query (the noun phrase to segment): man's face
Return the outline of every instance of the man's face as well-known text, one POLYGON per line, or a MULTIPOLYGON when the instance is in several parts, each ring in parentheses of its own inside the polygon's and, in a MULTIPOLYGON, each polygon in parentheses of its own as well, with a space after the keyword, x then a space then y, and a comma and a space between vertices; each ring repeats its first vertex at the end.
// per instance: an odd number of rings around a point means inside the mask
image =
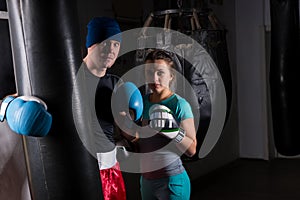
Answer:
POLYGON ((106 40, 102 42, 97 44, 93 47, 92 58, 94 62, 97 67, 108 68, 110 68, 114 63, 118 56, 118 55, 120 48, 120 42, 113 40, 106 40))

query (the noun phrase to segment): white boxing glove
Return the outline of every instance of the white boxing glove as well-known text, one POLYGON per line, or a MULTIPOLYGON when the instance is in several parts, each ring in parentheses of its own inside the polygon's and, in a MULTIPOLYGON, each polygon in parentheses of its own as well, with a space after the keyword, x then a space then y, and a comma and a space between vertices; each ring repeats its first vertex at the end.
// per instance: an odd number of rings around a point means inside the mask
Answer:
POLYGON ((185 131, 179 126, 179 124, 174 117, 172 111, 167 107, 163 105, 157 104, 155 104, 150 107, 149 112, 150 122, 149 126, 157 131, 162 135, 172 140, 174 139, 177 143, 181 142, 185 135, 185 131))

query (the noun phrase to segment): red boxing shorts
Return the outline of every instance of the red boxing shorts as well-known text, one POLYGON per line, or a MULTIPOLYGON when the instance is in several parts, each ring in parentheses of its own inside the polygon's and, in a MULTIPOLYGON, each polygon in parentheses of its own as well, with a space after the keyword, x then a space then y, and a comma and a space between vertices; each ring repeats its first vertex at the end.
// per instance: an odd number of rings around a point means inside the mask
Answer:
POLYGON ((98 164, 99 166, 102 189, 104 200, 126 200, 126 193, 125 186, 122 174, 119 164, 116 159, 116 148, 110 152, 101 153, 97 153, 98 164))

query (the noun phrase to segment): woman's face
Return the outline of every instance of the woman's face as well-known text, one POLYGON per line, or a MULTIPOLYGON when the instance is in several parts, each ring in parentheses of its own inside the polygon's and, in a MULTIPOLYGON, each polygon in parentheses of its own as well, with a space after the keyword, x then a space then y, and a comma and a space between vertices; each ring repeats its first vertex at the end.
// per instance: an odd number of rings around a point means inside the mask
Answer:
POLYGON ((173 74, 171 72, 171 68, 169 67, 167 62, 163 60, 155 60, 154 62, 150 61, 146 61, 145 74, 146 82, 151 90, 154 92, 159 93, 166 89, 169 89, 170 85, 171 82, 173 78, 173 74))

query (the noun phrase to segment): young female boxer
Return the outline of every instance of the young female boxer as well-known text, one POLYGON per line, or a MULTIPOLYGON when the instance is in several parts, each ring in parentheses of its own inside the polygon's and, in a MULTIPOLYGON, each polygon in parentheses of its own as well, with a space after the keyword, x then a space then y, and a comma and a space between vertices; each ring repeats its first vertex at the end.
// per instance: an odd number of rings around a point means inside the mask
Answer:
POLYGON ((173 200, 177 199, 184 200, 189 200, 191 191, 190 180, 179 156, 183 153, 189 156, 193 156, 196 151, 196 133, 194 123, 194 119, 191 107, 187 101, 175 93, 170 88, 176 78, 174 68, 174 63, 168 52, 161 50, 154 50, 148 54, 145 60, 145 73, 146 83, 152 92, 144 96, 144 102, 143 119, 142 124, 158 131, 158 133, 150 137, 146 136, 148 130, 142 128, 140 131, 139 147, 141 152, 146 155, 141 156, 141 167, 142 173, 140 181, 142 199, 147 200, 162 199, 166 200, 168 199, 173 200))

